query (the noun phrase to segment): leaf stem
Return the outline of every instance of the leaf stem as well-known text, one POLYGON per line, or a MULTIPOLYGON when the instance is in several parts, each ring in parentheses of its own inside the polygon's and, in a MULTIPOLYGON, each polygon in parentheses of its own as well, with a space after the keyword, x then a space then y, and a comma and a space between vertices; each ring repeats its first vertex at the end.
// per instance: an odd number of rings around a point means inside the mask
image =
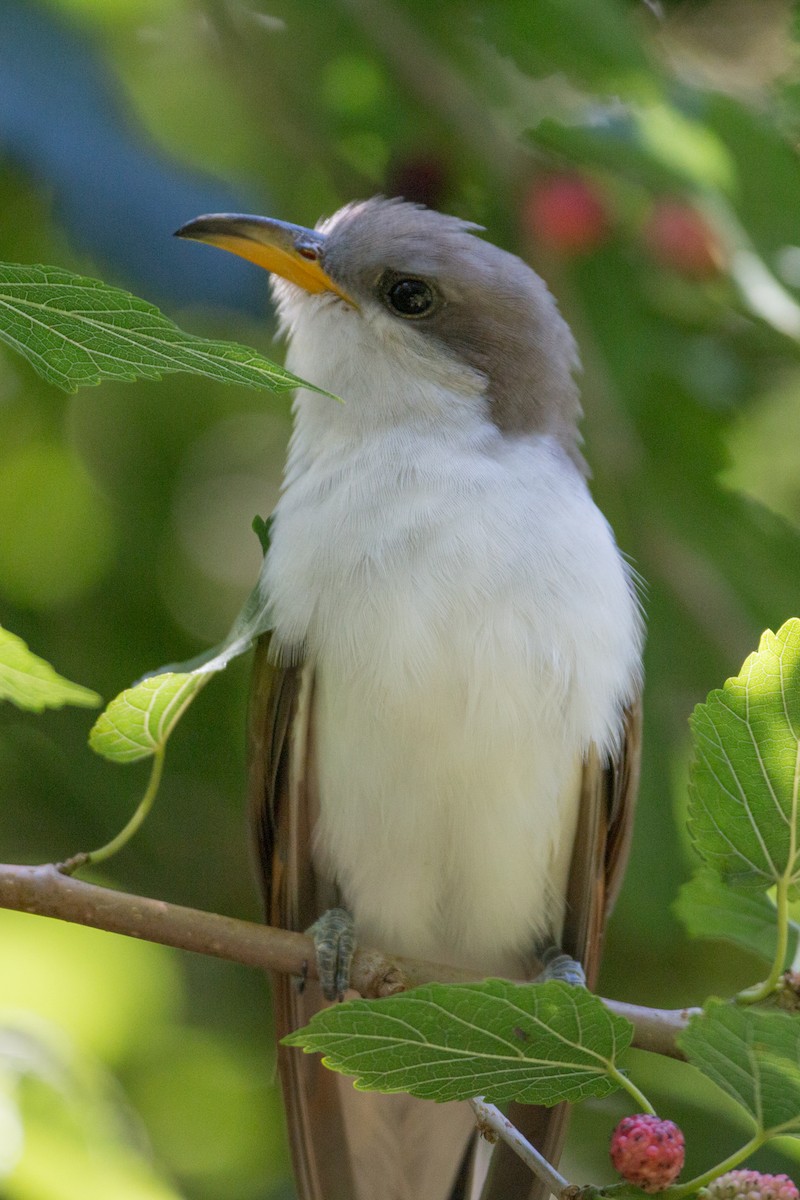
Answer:
POLYGON ((138 830, 149 813, 159 789, 162 776, 165 754, 165 744, 161 744, 154 750, 152 766, 147 786, 140 802, 131 818, 119 833, 103 846, 90 852, 77 855, 60 866, 63 872, 69 874, 78 867, 105 861, 121 850, 138 830))
POLYGON ((715 1179, 736 1167, 752 1154, 763 1144, 764 1138, 763 1133, 757 1133, 751 1140, 720 1163, 702 1174, 687 1182, 665 1190, 662 1194, 665 1200, 680 1200, 695 1193, 700 1189, 705 1187, 715 1179))
POLYGON ((627 1092, 639 1107, 639 1111, 654 1116, 658 1114, 646 1097, 634 1083, 622 1072, 611 1063, 607 1064, 609 1077, 615 1081, 619 1087, 627 1092))
POLYGON ((496 1138, 502 1139, 525 1163, 539 1180, 545 1183, 555 1196, 561 1196, 570 1186, 569 1181, 558 1172, 540 1152, 533 1147, 511 1121, 506 1118, 498 1108, 480 1096, 469 1100, 478 1122, 479 1132, 488 1131, 496 1138))
POLYGON ((776 990, 785 967, 789 934, 789 874, 785 874, 777 881, 776 892, 776 909, 777 943, 776 952, 770 972, 766 980, 742 991, 737 995, 736 1000, 738 1004, 753 1004, 769 998, 776 990))

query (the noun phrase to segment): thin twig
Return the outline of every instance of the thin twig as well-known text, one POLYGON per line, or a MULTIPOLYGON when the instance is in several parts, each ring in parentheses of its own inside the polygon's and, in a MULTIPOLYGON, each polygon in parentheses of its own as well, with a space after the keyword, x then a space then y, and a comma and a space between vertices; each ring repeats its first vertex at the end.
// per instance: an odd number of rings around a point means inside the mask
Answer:
POLYGON ((469 1101, 478 1121, 478 1129, 485 1137, 487 1131, 496 1138, 503 1140, 526 1164, 540 1181, 546 1184, 554 1195, 561 1196, 572 1189, 568 1181, 525 1138, 521 1133, 494 1105, 487 1103, 483 1097, 475 1097, 469 1101))
MULTIPOLYGON (((38 866, 0 865, 0 907, 45 916, 216 957, 267 970, 318 978, 312 940, 302 934, 112 890, 75 879, 50 864, 38 866)), ((355 991, 366 997, 386 996, 428 982, 456 983, 476 981, 475 973, 453 967, 385 954, 370 948, 357 949, 350 983, 355 991)), ((658 1010, 604 999, 609 1010, 630 1020, 635 1027, 634 1046, 681 1059, 676 1040, 694 1010, 658 1010)))
POLYGON ((123 848, 140 827, 148 815, 157 796, 163 772, 166 742, 162 742, 153 752, 150 776, 144 794, 131 818, 113 838, 97 849, 87 852, 79 853, 65 863, 59 864, 59 868, 63 873, 71 874, 76 870, 90 864, 95 865, 107 860, 123 848))

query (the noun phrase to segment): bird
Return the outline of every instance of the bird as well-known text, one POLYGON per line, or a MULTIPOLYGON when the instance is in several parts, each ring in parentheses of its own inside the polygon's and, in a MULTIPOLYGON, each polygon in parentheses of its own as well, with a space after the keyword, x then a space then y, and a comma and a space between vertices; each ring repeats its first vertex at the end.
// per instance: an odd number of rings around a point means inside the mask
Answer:
MULTIPOLYGON (((297 389, 286 466, 259 585, 271 625, 256 654, 250 718, 250 788, 268 922, 292 929, 313 929, 335 962, 323 985, 327 997, 341 995, 353 942, 489 975, 529 980, 556 951, 579 963, 590 987, 597 979, 604 925, 622 876, 630 839, 640 762, 643 621, 634 574, 590 493, 579 427, 578 354, 573 336, 544 281, 524 260, 486 240, 479 225, 399 199, 373 198, 348 204, 312 229, 261 216, 210 213, 184 224, 177 235, 224 248, 272 272, 273 295, 288 348, 285 366, 311 386, 297 389)), ((519 1159, 501 1146, 487 1156, 475 1151, 474 1120, 468 1105, 362 1093, 310 1057, 281 1046, 278 1055, 300 1200, 490 1200, 547 1195, 519 1159)), ((303 1025, 326 1000, 312 981, 302 991, 285 975, 273 983, 277 1036, 303 1025)), ((566 1110, 515 1106, 511 1116, 551 1161, 557 1161, 566 1126, 566 1110)))

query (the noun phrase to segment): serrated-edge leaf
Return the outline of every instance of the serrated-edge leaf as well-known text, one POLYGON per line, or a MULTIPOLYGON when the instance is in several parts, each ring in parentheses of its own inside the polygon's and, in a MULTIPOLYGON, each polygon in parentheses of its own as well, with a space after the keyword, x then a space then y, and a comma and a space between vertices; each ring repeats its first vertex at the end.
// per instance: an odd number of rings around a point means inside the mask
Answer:
POLYGON ((121 289, 53 266, 0 263, 0 339, 27 359, 44 379, 69 392, 105 379, 130 382, 136 379, 157 379, 168 373, 187 372, 226 382, 276 391, 302 386, 319 391, 250 348, 233 343, 202 338, 183 331, 153 305, 121 289))
POLYGON ((630 1044, 633 1030, 629 1022, 608 1012, 600 1000, 587 991, 555 981, 523 986, 494 978, 477 985, 429 985, 378 1001, 353 1001, 316 1013, 308 1025, 284 1039, 284 1043, 323 1054, 323 1064, 335 1071, 356 1077, 357 1089, 408 1093, 440 1102, 482 1094, 494 1104, 517 1100, 548 1105, 611 1093, 619 1085, 612 1074, 618 1054, 630 1044))
POLYGON ((185 710, 210 677, 210 673, 198 671, 192 674, 167 673, 147 678, 117 696, 100 716, 90 732, 89 743, 92 749, 105 758, 122 763, 134 762, 150 756, 164 744, 185 710))
POLYGON ((727 681, 722 689, 711 692, 705 703, 697 706, 690 720, 696 750, 690 776, 689 828, 698 852, 717 873, 736 886, 766 888, 786 876, 794 886, 800 879, 800 840, 797 835, 800 803, 800 619, 791 619, 775 634, 768 630, 762 636, 758 650, 747 658, 739 675, 727 681))
POLYGON ((765 1136, 800 1135, 800 1020, 795 1016, 775 1011, 767 1011, 711 1000, 706 1005, 703 1012, 692 1017, 687 1027, 678 1038, 678 1044, 692 1064, 725 1092, 747 1112, 759 1132, 765 1136))
POLYGON ((58 708, 68 705, 87 707, 95 707, 101 703, 101 697, 92 690, 69 680, 58 674, 47 661, 33 653, 22 639, 0 626, 0 700, 9 700, 18 707, 32 712, 41 712, 48 708, 58 708))
MULTIPOLYGON (((736 891, 728 886, 712 871, 705 869, 700 871, 688 882, 682 885, 673 909, 691 937, 722 940, 738 945, 772 962, 777 949, 777 916, 775 906, 766 894, 736 891)), ((798 927, 793 921, 790 925, 789 946, 785 965, 792 961, 798 945, 798 927)))

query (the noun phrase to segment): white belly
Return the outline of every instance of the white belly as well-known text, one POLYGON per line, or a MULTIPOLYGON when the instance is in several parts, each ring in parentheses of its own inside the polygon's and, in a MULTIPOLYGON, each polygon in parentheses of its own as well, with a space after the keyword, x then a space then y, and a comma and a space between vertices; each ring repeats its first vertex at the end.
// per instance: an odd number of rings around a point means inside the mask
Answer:
POLYGON ((266 582, 273 599, 277 643, 296 644, 301 636, 316 671, 315 728, 320 808, 314 844, 317 869, 337 883, 362 941, 391 951, 499 972, 518 972, 537 944, 559 934, 577 812, 581 765, 590 742, 608 752, 618 736, 621 711, 637 687, 640 633, 637 611, 625 569, 606 524, 581 482, 544 439, 481 456, 431 444, 429 462, 417 446, 413 472, 379 446, 349 486, 347 471, 338 473, 335 487, 308 474, 292 482, 279 506, 266 582))
POLYGON ((315 855, 321 873, 338 879, 346 906, 353 912, 361 941, 400 953, 477 967, 482 971, 519 974, 535 946, 560 933, 562 905, 576 819, 580 777, 580 752, 564 738, 558 719, 559 697, 546 678, 523 671, 510 653, 505 663, 475 661, 476 630, 454 629, 441 642, 439 658, 418 686, 397 690, 387 678, 379 684, 383 696, 321 663, 317 676, 316 721, 321 810, 315 837, 315 855), (509 692, 526 693, 526 705, 508 713, 509 692), (548 690, 556 702, 547 706, 548 690))

